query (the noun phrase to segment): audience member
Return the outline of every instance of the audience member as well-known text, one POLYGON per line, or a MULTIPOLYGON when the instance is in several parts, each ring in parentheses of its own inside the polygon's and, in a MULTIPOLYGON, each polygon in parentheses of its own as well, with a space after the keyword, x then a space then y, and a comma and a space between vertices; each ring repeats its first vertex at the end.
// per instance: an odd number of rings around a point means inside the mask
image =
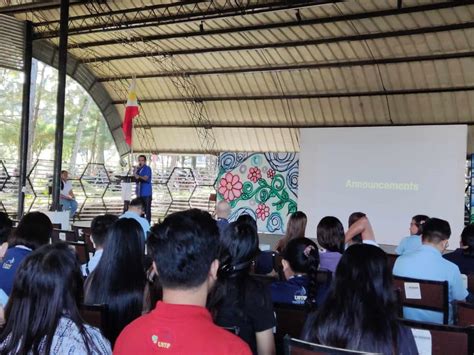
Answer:
POLYGON ((146 241, 150 228, 150 224, 146 218, 142 217, 144 213, 145 209, 145 202, 143 198, 138 197, 130 201, 130 203, 127 211, 118 218, 127 218, 136 220, 140 225, 143 231, 144 236, 144 240, 146 241))
POLYGON ((20 221, 18 226, 9 241, 9 247, 4 257, 0 267, 0 289, 3 289, 7 295, 10 295, 13 284, 13 281, 16 271, 23 260, 31 251, 41 246, 50 242, 51 235, 53 230, 51 221, 46 215, 40 212, 32 212, 25 215, 20 221))
POLYGON ((238 335, 249 344, 253 353, 262 355, 274 353, 274 341, 272 329, 275 325, 275 320, 270 291, 267 287, 249 275, 252 264, 258 252, 258 236, 255 226, 247 221, 241 219, 231 223, 220 236, 221 252, 220 258, 221 264, 218 274, 218 280, 209 298, 208 307, 213 315, 215 323, 223 327, 238 327, 240 331, 238 335))
POLYGON ((88 276, 92 272, 93 272, 100 260, 102 256, 105 243, 106 242, 109 230, 113 224, 117 221, 118 217, 114 215, 108 214, 96 216, 91 223, 91 239, 94 245, 95 249, 94 255, 90 259, 87 263, 81 266, 82 272, 84 276, 88 276))
POLYGON ((444 254, 443 257, 448 260, 455 264, 459 267, 461 273, 466 275, 474 273, 474 224, 468 224, 463 230, 461 234, 460 248, 459 248, 452 252, 444 254))
POLYGON ((351 225, 345 234, 345 241, 346 247, 358 243, 354 243, 354 238, 360 235, 362 239, 362 243, 371 245, 379 247, 375 239, 375 235, 369 220, 365 215, 364 215, 351 225))
POLYGON ((343 225, 338 218, 330 216, 322 218, 317 227, 317 241, 320 248, 319 257, 320 265, 320 269, 328 270, 334 273, 344 250, 344 243, 345 237, 343 225))
POLYGON ((214 324, 210 314, 205 307, 207 297, 216 280, 219 263, 217 259, 218 253, 218 229, 216 223, 208 213, 194 209, 169 215, 162 223, 152 227, 148 242, 148 246, 153 256, 153 264, 159 275, 163 290, 163 301, 158 302, 153 311, 139 318, 126 327, 120 335, 115 345, 114 354, 153 354, 163 352, 170 354, 250 354, 248 346, 234 335, 214 324))
POLYGON ((319 256, 316 244, 308 238, 298 238, 290 241, 282 254, 282 258, 283 271, 286 281, 274 282, 271 286, 271 293, 273 302, 303 305, 306 304, 311 308, 317 302, 316 298, 317 294, 317 272, 319 264, 319 256))
MULTIPOLYGON (((422 245, 416 250, 410 253, 406 253, 398 257, 394 265, 393 274, 398 276, 437 281, 448 281, 449 285, 449 294, 450 312, 449 323, 453 322, 451 306, 452 301, 457 300, 465 300, 469 293, 463 285, 459 269, 456 265, 442 257, 442 253, 446 250, 451 233, 450 225, 447 221, 436 218, 430 218, 423 224, 422 245)), ((428 310, 424 310, 404 307, 404 317, 409 319, 427 322, 438 323, 443 323, 443 318, 442 313, 428 310)))
POLYGON ((307 217, 306 214, 300 211, 298 211, 291 214, 286 227, 286 232, 284 237, 278 242, 275 250, 280 253, 285 249, 288 242, 293 239, 297 238, 301 238, 305 237, 305 233, 307 221, 307 217))
POLYGON ((91 273, 86 281, 85 290, 85 304, 108 304, 108 318, 109 332, 105 336, 113 343, 120 332, 125 326, 141 315, 143 307, 144 290, 146 281, 144 260, 144 242, 140 225, 135 220, 126 218, 116 221, 110 230, 103 254, 95 270, 91 273))
POLYGON ((5 354, 92 354, 103 355, 112 353, 109 342, 103 337, 98 329, 84 324, 79 313, 78 304, 82 298, 83 288, 83 281, 78 261, 75 255, 65 243, 56 243, 51 245, 46 245, 30 253, 23 261, 17 271, 11 295, 5 309, 5 325, 0 335, 0 353, 5 354))
POLYGON ((228 219, 231 211, 231 208, 228 202, 224 200, 222 200, 217 203, 216 208, 216 215, 217 225, 219 229, 219 232, 222 233, 229 223, 228 219))
POLYGON ((3 258, 8 248, 8 240, 10 236, 13 226, 13 221, 9 218, 7 213, 1 212, 0 213, 0 262, 3 261, 3 258))
POLYGON ((416 250, 422 245, 421 234, 422 236, 422 225, 430 218, 425 215, 415 215, 412 219, 410 225, 409 231, 411 235, 402 239, 399 245, 396 249, 396 253, 399 255, 416 250))
MULTIPOLYGON (((354 212, 349 216, 348 221, 348 226, 349 228, 356 222, 360 219, 367 216, 366 215, 366 214, 362 212, 354 212)), ((353 236, 352 241, 351 239, 350 244, 355 244, 362 243, 362 235, 360 234, 356 234, 358 235, 353 236)))
POLYGON ((73 218, 78 208, 78 204, 75 198, 72 188, 72 184, 70 180, 68 180, 68 171, 65 170, 61 171, 60 196, 60 203, 64 211, 68 210, 70 214, 70 218, 73 218))
POLYGON ((397 322, 397 303, 393 290, 391 273, 387 265, 386 254, 379 248, 371 245, 357 244, 349 247, 344 253, 337 267, 333 284, 325 301, 317 311, 309 315, 304 327, 302 334, 304 340, 330 346, 359 351, 387 354, 419 354, 411 331, 397 322))

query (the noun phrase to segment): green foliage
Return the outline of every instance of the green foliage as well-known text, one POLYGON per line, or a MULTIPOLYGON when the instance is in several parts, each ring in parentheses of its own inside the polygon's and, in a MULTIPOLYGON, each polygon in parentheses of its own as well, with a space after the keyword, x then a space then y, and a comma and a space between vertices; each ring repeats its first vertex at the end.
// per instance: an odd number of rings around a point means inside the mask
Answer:
MULTIPOLYGON (((17 159, 19 150, 21 113, 22 109, 22 96, 23 74, 17 71, 0 68, 0 157, 7 159, 17 159)), ((34 126, 34 140, 30 145, 32 162, 38 158, 52 159, 54 152, 54 144, 56 109, 57 71, 53 68, 46 65, 42 83, 40 73, 45 65, 39 61, 36 88, 36 98, 40 98, 39 105, 36 101, 34 105, 38 108, 36 124, 34 126)), ((78 133, 78 120, 88 95, 84 89, 72 79, 68 78, 66 86, 65 118, 64 131, 63 161, 70 161, 75 140, 78 133)), ((116 151, 112 136, 108 130, 100 131, 100 135, 96 133, 98 124, 104 119, 98 107, 93 102, 82 121, 83 128, 79 146, 78 159, 84 162, 89 161, 93 158, 91 148, 97 146, 104 150, 111 150, 116 151)), ((96 157, 102 152, 95 152, 96 157)))

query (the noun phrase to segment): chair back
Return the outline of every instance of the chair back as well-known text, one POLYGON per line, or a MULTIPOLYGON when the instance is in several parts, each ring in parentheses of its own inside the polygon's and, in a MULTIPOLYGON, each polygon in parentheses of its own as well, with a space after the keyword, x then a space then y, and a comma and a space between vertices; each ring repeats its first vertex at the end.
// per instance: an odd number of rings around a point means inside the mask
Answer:
POLYGON ((431 354, 434 355, 457 354, 472 354, 474 349, 472 344, 473 340, 473 327, 463 327, 447 325, 443 325, 431 323, 427 323, 403 319, 401 322, 408 327, 415 331, 414 334, 418 349, 420 353, 425 353, 420 351, 421 348, 426 349, 431 348, 431 354), (421 331, 421 333, 415 330, 421 331))
POLYGON ((469 292, 474 293, 474 274, 468 274, 467 277, 467 288, 469 292))
POLYGON ((81 264, 84 264, 88 262, 90 258, 89 257, 89 253, 88 248, 86 243, 82 242, 78 242, 66 241, 67 244, 74 249, 78 257, 81 264))
POLYGON ((93 305, 85 304, 81 304, 79 307, 79 311, 82 318, 86 323, 90 325, 100 329, 103 334, 109 334, 106 332, 108 307, 106 304, 97 304, 93 305))
POLYGON ((455 321, 456 325, 461 326, 474 326, 474 305, 466 302, 457 301, 455 304, 455 315, 456 313, 455 321))
POLYGON ((318 285, 329 285, 332 281, 332 272, 328 270, 322 269, 317 271, 316 279, 318 285))
POLYGON ((72 228, 74 232, 76 235, 77 240, 85 240, 85 236, 86 234, 91 235, 91 228, 89 227, 84 227, 73 225, 72 228))
POLYGON ((448 325, 449 313, 448 281, 433 281, 395 276, 393 278, 393 283, 396 290, 398 289, 400 293, 401 302, 403 306, 439 312, 443 313, 443 323, 448 325))
POLYGON ((277 354, 283 354, 283 340, 286 335, 297 338, 300 337, 308 312, 308 310, 305 305, 296 305, 280 303, 274 303, 274 310, 276 318, 276 331, 274 335, 277 354))
POLYGON ((273 270, 277 273, 280 280, 284 281, 285 279, 284 272, 283 274, 283 269, 282 260, 283 260, 282 256, 278 253, 274 253, 273 256, 273 270))
POLYGON ((393 270, 394 265, 398 256, 397 254, 388 254, 387 252, 387 264, 389 268, 389 270, 393 270))
POLYGON ((70 241, 74 242, 77 241, 76 234, 72 231, 68 230, 64 230, 53 228, 52 234, 51 235, 51 239, 54 244, 54 242, 63 241, 70 241))
POLYGON ((285 336, 284 341, 284 355, 309 355, 324 354, 341 355, 360 354, 364 354, 369 355, 374 353, 362 352, 321 345, 300 340, 289 336, 285 336))

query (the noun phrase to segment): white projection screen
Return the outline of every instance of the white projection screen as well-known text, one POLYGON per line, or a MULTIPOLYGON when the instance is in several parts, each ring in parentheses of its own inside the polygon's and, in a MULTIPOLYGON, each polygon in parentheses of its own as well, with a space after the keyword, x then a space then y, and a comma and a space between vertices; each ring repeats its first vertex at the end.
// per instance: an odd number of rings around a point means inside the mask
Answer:
POLYGON ((467 125, 445 125, 441 126, 370 127, 360 128, 315 128, 301 129, 301 141, 298 209, 308 214, 307 236, 312 238, 316 237, 316 225, 322 217, 330 215, 338 217, 347 229, 347 218, 352 212, 359 211, 367 214, 373 226, 377 241, 382 244, 397 245, 402 238, 408 235, 409 224, 413 215, 422 214, 445 219, 450 223, 452 231, 449 249, 457 248, 464 221, 464 189, 467 137, 467 125))

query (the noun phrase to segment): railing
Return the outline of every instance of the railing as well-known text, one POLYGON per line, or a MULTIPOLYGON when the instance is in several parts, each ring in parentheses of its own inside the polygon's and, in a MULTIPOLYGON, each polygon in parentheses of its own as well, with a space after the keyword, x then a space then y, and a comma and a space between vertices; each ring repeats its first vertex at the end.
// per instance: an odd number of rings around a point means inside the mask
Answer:
MULTIPOLYGON (((191 208, 199 208, 213 213, 215 203, 209 200, 210 195, 215 192, 214 184, 217 175, 216 164, 209 168, 195 168, 175 166, 167 169, 154 169, 153 174, 153 193, 152 210, 153 222, 163 218, 170 213, 191 208)), ((76 167, 76 176, 70 176, 73 186, 73 190, 79 205, 78 216, 79 220, 90 220, 97 215, 105 213, 120 214, 123 209, 123 203, 121 199, 121 177, 125 174, 120 171, 115 171, 103 164, 90 163, 85 165, 76 167)), ((28 174, 25 201, 25 212, 36 210, 48 210, 51 203, 51 186, 53 166, 53 160, 38 159, 32 166, 28 174)), ((18 165, 16 161, 8 160, 0 160, 0 211, 5 211, 11 216, 16 218, 18 198, 18 165)))

